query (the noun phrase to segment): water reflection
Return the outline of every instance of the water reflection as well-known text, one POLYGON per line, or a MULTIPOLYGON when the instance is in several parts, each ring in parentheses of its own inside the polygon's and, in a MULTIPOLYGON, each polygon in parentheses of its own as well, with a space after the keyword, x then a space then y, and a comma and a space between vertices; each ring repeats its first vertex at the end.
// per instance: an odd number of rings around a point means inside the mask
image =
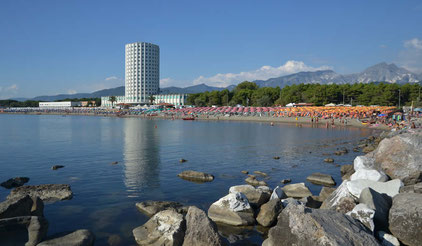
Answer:
POLYGON ((123 147, 124 164, 125 168, 124 173, 125 178, 124 182, 128 190, 130 197, 137 197, 148 188, 155 188, 159 187, 159 167, 160 163, 159 150, 159 137, 153 121, 134 119, 127 118, 129 119, 124 119, 124 149, 123 147))

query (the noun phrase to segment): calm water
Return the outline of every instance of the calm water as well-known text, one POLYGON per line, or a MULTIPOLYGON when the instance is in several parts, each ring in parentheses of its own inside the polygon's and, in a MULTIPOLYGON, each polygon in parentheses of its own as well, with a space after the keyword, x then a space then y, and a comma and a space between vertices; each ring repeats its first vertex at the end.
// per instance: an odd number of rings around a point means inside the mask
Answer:
MULTIPOLYGON (((337 183, 341 183, 340 168, 323 162, 323 153, 332 153, 339 147, 347 147, 351 149, 357 141, 371 134, 371 129, 338 128, 332 129, 305 127, 300 128, 292 124, 277 124, 272 127, 267 123, 178 121, 129 118, 115 118, 76 116, 66 116, 0 115, 0 182, 18 176, 26 176, 30 178, 29 184, 60 183, 70 184, 74 195, 73 199, 46 205, 45 214, 50 223, 49 234, 85 228, 92 230, 97 237, 96 245, 107 245, 109 237, 120 237, 122 245, 134 245, 132 229, 145 223, 148 218, 136 210, 135 203, 146 200, 169 200, 178 201, 188 205, 195 205, 205 210, 215 201, 227 194, 230 186, 244 183, 245 175, 241 174, 241 170, 268 172, 271 176, 265 181, 273 188, 280 183, 280 179, 291 178, 293 182, 305 182, 315 196, 319 193, 321 186, 313 185, 305 181, 308 175, 314 172, 321 172, 333 175, 337 183), (190 169, 214 174, 215 178, 214 182, 199 184, 179 179, 176 175, 182 171, 190 169), (65 168, 55 171, 51 170, 51 166, 56 164, 65 165, 65 168), (179 163, 180 158, 188 159, 184 164, 179 163), (276 155, 282 157, 278 160, 272 159, 276 155), (119 165, 110 165, 114 161, 118 161, 119 165)), ((262 240, 261 230, 243 230, 235 231, 220 228, 224 234, 229 236, 230 241, 237 245, 260 244, 262 240)), ((345 156, 333 156, 337 164, 350 164, 358 153, 351 152, 345 156)), ((0 199, 4 200, 10 191, 0 187, 0 199)))

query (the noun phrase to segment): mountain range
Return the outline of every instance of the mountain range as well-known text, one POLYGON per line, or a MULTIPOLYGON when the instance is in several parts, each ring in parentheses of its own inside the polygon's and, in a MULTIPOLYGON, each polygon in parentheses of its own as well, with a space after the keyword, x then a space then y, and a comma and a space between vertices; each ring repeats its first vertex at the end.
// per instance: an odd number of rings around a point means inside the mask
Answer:
MULTIPOLYGON (((327 84, 364 83, 377 82, 400 83, 411 83, 422 82, 422 74, 413 73, 403 68, 399 67, 394 64, 389 64, 382 62, 366 69, 362 72, 358 73, 342 75, 337 73, 332 70, 324 70, 309 72, 300 72, 275 78, 271 78, 267 80, 257 80, 253 81, 260 87, 275 87, 279 86, 281 88, 288 85, 304 83, 307 84, 312 83, 327 84)), ((52 96, 38 96, 29 100, 47 101, 62 100, 68 98, 92 98, 104 96, 116 96, 125 94, 125 87, 123 86, 114 88, 101 90, 90 93, 63 94, 52 96)), ((198 93, 208 91, 222 90, 226 89, 231 90, 235 88, 235 85, 231 85, 227 87, 215 87, 204 84, 196 85, 182 88, 180 87, 169 87, 161 88, 160 92, 163 94, 174 93, 198 93)), ((15 98, 15 100, 23 101, 29 99, 23 98, 15 98)))

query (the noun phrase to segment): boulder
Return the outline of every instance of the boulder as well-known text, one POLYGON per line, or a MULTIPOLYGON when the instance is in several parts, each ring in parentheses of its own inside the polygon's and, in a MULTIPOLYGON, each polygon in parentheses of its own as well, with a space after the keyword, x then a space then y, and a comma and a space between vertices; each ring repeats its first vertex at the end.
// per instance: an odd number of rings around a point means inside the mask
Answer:
POLYGON ((347 183, 351 181, 343 181, 341 185, 325 199, 320 208, 323 209, 331 209, 335 210, 340 201, 341 198, 346 197, 354 198, 350 193, 347 187, 347 183))
POLYGON ((422 193, 422 183, 416 183, 418 184, 404 186, 400 188, 400 193, 422 193))
POLYGON ((403 193, 399 194, 393 198, 392 206, 389 212, 389 228, 393 235, 406 245, 414 246, 419 245, 422 241, 422 198, 422 194, 414 193, 403 193))
POLYGON ((145 202, 136 203, 136 207, 137 207, 139 211, 145 214, 150 217, 161 211, 169 209, 173 209, 177 211, 178 213, 182 213, 186 214, 187 210, 187 207, 184 207, 183 204, 177 202, 169 201, 143 201, 145 202))
POLYGON ((300 198, 300 202, 307 207, 314 208, 320 208, 321 205, 323 201, 320 197, 316 196, 307 196, 309 197, 305 197, 301 199, 300 198))
POLYGON ((21 216, 30 216, 31 214, 31 210, 33 203, 33 201, 30 196, 26 195, 27 196, 12 198, 14 199, 9 199, 1 203, 0 204, 0 219, 2 219, 21 216))
POLYGON ((378 231, 376 235, 380 242, 382 246, 400 246, 400 243, 397 238, 392 235, 387 233, 383 231, 378 231))
POLYGON ((157 245, 173 246, 182 245, 184 237, 185 227, 185 221, 182 214, 180 214, 173 210, 165 210, 160 212, 159 212, 152 217, 143 225, 134 229, 133 232, 134 238, 138 245, 152 245, 159 246, 157 245))
POLYGON ((238 186, 233 186, 229 188, 229 193, 237 193, 239 192, 245 195, 248 200, 249 204, 253 206, 258 207, 267 202, 270 198, 271 194, 271 190, 266 186, 260 186, 256 188, 254 186, 250 185, 236 185, 238 186))
POLYGON ((320 199, 323 201, 331 194, 337 189, 335 188, 323 186, 319 194, 320 199))
POLYGON ((362 168, 360 169, 358 169, 355 173, 350 176, 350 180, 355 180, 362 179, 375 181, 384 182, 388 180, 389 179, 381 170, 381 172, 374 169, 370 169, 362 168))
POLYGON ((6 181, 1 183, 0 186, 1 186, 5 188, 9 189, 22 186, 23 185, 29 181, 29 178, 27 177, 14 177, 16 178, 12 178, 6 181))
POLYGON ((284 192, 281 188, 282 187, 277 186, 273 191, 271 195, 270 200, 277 199, 279 200, 287 198, 286 194, 284 192))
POLYGON ((309 190, 308 187, 306 187, 304 183, 298 183, 294 184, 290 184, 283 187, 282 189, 288 197, 299 198, 307 197, 308 196, 312 196, 312 194, 309 190))
POLYGON ((342 197, 339 201, 335 208, 335 209, 337 212, 345 214, 353 210, 356 205, 356 203, 354 199, 350 197, 342 197))
POLYGON ((353 218, 358 220, 369 229, 369 230, 374 231, 375 227, 373 219, 374 217, 375 212, 374 210, 369 208, 367 205, 363 204, 359 204, 355 206, 352 211, 348 212, 346 215, 353 217, 353 218))
POLYGON ((185 179, 185 180, 201 182, 208 182, 213 181, 214 177, 213 175, 202 172, 188 170, 186 171, 181 172, 183 173, 178 174, 179 177, 185 179))
POLYGON ((196 207, 190 206, 186 215, 186 230, 184 239, 183 246, 192 246, 201 245, 218 246, 225 245, 223 240, 218 233, 217 228, 215 223, 209 219, 204 211, 196 207))
POLYGON ((41 185, 29 186, 24 186, 18 187, 12 190, 7 199, 12 199, 18 197, 22 197, 28 195, 32 197, 39 197, 42 201, 46 201, 51 202, 61 200, 67 200, 72 198, 73 194, 70 188, 70 185, 64 184, 45 184, 41 185))
POLYGON ((332 176, 326 174, 318 173, 314 173, 307 177, 307 179, 308 181, 315 184, 319 184, 327 186, 333 186, 336 184, 332 176))
POLYGON ((368 229, 360 223, 346 215, 329 210, 314 209, 306 208, 302 205, 289 204, 280 214, 276 225, 269 230, 268 237, 262 244, 264 246, 285 246, 296 245, 311 246, 315 245, 319 246, 332 245, 352 246, 357 245, 364 245, 366 246, 379 245, 377 241, 368 229))
POLYGON ((84 229, 80 229, 68 234, 47 240, 44 241, 37 245, 38 246, 91 246, 94 244, 95 238, 94 234, 88 230, 84 229))
POLYGON ((349 173, 354 173, 354 166, 350 164, 346 164, 348 165, 342 165, 340 170, 341 176, 343 176, 349 173))
POLYGON ((19 216, 21 217, 16 217, 4 219, 0 219, 0 245, 16 245, 35 246, 44 239, 47 233, 48 227, 48 223, 46 219, 42 217, 30 216, 19 216))
POLYGON ((375 211, 374 219, 374 223, 377 230, 383 229, 384 230, 388 230, 388 216, 390 208, 392 204, 392 198, 385 194, 381 194, 372 189, 368 187, 363 189, 360 195, 359 199, 359 203, 367 205, 371 209, 375 211))
POLYGON ((278 199, 273 199, 266 203, 261 206, 260 211, 256 219, 259 224, 265 227, 268 227, 273 225, 273 224, 276 220, 278 215, 282 209, 282 205, 280 200, 278 199))
POLYGON ((362 151, 362 152, 367 153, 374 151, 376 149, 376 145, 374 144, 369 144, 369 145, 363 148, 362 151))
POLYGON ((287 207, 289 204, 298 205, 302 205, 304 204, 300 201, 296 199, 292 198, 288 198, 286 199, 282 199, 281 202, 283 207, 287 207))
POLYGON ((393 180, 386 182, 380 182, 368 180, 359 180, 347 181, 347 188, 350 193, 356 198, 359 198, 362 191, 364 189, 368 187, 371 188, 379 193, 384 193, 391 197, 393 197, 398 194, 400 189, 403 185, 403 183, 398 179, 393 180))
POLYGON ((44 204, 42 200, 38 197, 31 197, 31 198, 33 202, 31 209, 31 214, 32 216, 36 216, 43 217, 44 216, 43 211, 44 213, 44 204))
POLYGON ((366 156, 357 156, 354 160, 353 167, 354 165, 354 170, 356 171, 363 168, 368 169, 373 169, 375 160, 371 157, 368 155, 366 156))
POLYGON ((391 138, 387 138, 381 141, 379 146, 374 153, 376 169, 381 170, 393 179, 401 179, 405 185, 409 185, 422 182, 422 130, 416 130, 412 133, 406 133, 397 135, 391 138))
POLYGON ((251 225, 255 223, 254 212, 249 203, 247 197, 243 194, 238 192, 236 193, 231 193, 220 199, 212 204, 208 210, 208 214, 209 218, 216 222, 220 222, 226 224, 238 226, 247 225, 251 225))

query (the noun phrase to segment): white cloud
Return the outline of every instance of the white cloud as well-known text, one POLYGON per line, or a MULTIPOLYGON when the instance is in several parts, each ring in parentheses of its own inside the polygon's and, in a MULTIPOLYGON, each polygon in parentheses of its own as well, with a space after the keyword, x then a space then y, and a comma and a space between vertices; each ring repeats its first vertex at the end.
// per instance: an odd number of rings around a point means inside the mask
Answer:
POLYGON ((383 49, 387 48, 388 46, 384 44, 381 44, 379 47, 383 49))
POLYGON ((0 86, 0 98, 3 99, 7 99, 12 97, 16 95, 19 89, 19 88, 17 84, 12 84, 12 85, 5 87, 0 86))
POLYGON ((66 92, 69 94, 75 94, 78 92, 76 90, 70 89, 66 92))
POLYGON ((331 67, 327 66, 315 67, 307 66, 304 62, 300 61, 295 61, 291 60, 286 62, 285 64, 278 67, 273 67, 267 65, 255 70, 237 73, 228 73, 222 74, 220 73, 210 77, 200 76, 192 81, 194 85, 204 83, 211 86, 224 87, 241 82, 246 80, 250 81, 257 80, 266 80, 266 79, 278 77, 286 75, 303 71, 315 71, 319 70, 332 69, 331 67))
POLYGON ((415 38, 408 40, 404 41, 404 47, 409 48, 413 48, 415 49, 422 50, 422 40, 418 39, 419 38, 415 38))
POLYGON ((105 81, 116 80, 122 80, 116 76, 111 76, 106 78, 105 77, 105 81))

